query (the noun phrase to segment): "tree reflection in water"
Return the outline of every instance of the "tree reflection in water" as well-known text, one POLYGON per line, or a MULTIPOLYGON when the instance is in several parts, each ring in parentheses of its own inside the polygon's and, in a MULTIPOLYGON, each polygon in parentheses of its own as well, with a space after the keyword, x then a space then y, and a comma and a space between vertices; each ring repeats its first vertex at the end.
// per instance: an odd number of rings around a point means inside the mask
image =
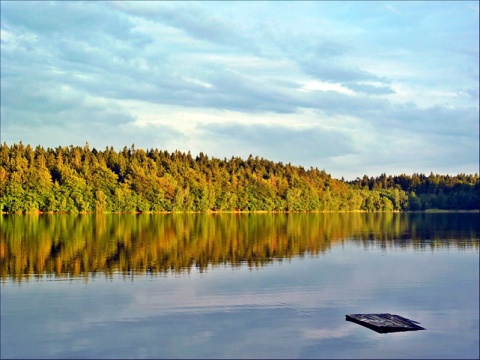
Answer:
POLYGON ((81 215, 5 215, 0 218, 0 276, 3 281, 9 278, 17 282, 34 277, 52 276, 57 277, 88 277, 100 272, 110 276, 117 271, 126 275, 146 273, 157 274, 173 272, 188 272, 193 266, 202 271, 211 266, 227 264, 234 266, 246 264, 251 267, 258 267, 273 261, 308 255, 315 256, 325 253, 333 246, 349 241, 368 247, 430 249, 446 247, 479 247, 479 230, 478 213, 326 213, 232 214, 131 214, 81 215))

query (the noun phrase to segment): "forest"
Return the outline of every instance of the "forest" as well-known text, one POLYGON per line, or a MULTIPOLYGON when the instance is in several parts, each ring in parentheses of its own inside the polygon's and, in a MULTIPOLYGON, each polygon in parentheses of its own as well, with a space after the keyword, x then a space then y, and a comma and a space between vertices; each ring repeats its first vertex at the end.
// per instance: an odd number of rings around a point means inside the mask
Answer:
POLYGON ((171 152, 154 149, 136 149, 134 145, 116 152, 113 147, 107 147, 102 152, 88 145, 50 148, 34 147, 20 143, 9 146, 4 142, 0 149, 0 208, 3 213, 78 213, 145 212, 244 212, 263 211, 272 212, 377 211, 419 211, 432 209, 451 210, 478 210, 480 202, 480 182, 478 174, 437 175, 413 174, 364 176, 353 181, 336 180, 324 170, 274 162, 250 155, 246 160, 236 156, 227 160, 208 156, 201 152, 194 157, 190 152, 171 152))

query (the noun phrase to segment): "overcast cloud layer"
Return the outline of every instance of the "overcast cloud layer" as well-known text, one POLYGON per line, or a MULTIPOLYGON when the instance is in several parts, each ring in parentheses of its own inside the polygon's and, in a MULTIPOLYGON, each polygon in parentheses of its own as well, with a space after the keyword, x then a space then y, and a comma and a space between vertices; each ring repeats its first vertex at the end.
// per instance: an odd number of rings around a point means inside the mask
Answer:
POLYGON ((88 144, 100 150, 112 145, 117 151, 135 144, 136 148, 202 152, 218 158, 258 156, 274 161, 323 169, 337 178, 353 179, 357 176, 416 172, 450 174, 479 172, 479 2, 121 2, 37 2, 1 1, 1 142, 30 144, 51 147, 88 144))

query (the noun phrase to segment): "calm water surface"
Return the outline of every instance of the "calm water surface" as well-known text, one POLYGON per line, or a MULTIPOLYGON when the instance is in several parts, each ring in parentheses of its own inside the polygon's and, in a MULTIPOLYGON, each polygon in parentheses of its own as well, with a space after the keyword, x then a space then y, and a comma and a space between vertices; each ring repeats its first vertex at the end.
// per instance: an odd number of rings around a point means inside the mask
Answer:
POLYGON ((0 218, 1 338, 1 358, 436 358, 479 358, 479 213, 403 214, 341 214, 112 215, 80 215, 4 216, 0 218), (390 312, 418 321, 425 331, 381 334, 345 320, 345 314, 390 312))

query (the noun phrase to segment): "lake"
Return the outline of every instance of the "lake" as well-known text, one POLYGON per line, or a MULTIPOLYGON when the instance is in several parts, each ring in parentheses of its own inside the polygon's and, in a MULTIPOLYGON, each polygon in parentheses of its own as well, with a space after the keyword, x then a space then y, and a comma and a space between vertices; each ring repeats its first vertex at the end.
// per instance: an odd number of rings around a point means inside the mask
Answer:
POLYGON ((0 217, 1 358, 383 358, 479 358, 479 213, 324 213, 318 214, 138 214, 78 215, 4 215, 0 217), (419 322, 427 330, 382 334, 345 320, 345 315, 355 313, 386 313, 397 314, 419 322))

